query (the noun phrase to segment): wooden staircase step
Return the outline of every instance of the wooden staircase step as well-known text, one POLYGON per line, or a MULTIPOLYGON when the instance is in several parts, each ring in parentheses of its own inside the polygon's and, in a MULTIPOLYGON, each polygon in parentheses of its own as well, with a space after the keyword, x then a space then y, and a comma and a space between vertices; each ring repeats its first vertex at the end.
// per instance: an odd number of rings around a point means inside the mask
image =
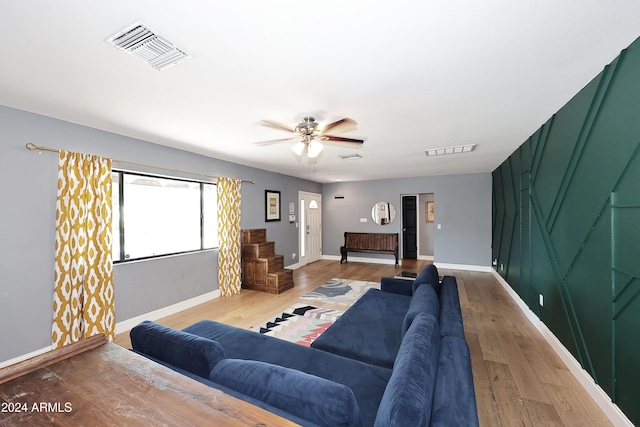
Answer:
POLYGON ((284 269, 284 256, 282 255, 276 255, 270 258, 267 258, 267 272, 270 273, 277 273, 284 269))
POLYGON ((241 241, 242 245, 249 244, 258 244, 267 242, 266 237, 266 229, 248 229, 246 230, 241 230, 241 241))
POLYGON ((265 291, 271 293, 278 294, 294 287, 293 276, 293 270, 285 269, 276 273, 269 273, 267 276, 267 283, 265 291))
POLYGON ((267 242, 259 244, 259 252, 258 257, 261 258, 267 258, 275 256, 275 242, 267 242))
POLYGON ((269 258, 275 256, 275 242, 265 242, 263 243, 256 243, 244 245, 242 247, 242 258, 269 258))
POLYGON ((266 229, 250 229, 241 231, 242 251, 242 288, 256 290, 278 294, 294 287, 292 270, 288 269, 284 269, 284 255, 275 255, 275 243, 266 241, 266 229))

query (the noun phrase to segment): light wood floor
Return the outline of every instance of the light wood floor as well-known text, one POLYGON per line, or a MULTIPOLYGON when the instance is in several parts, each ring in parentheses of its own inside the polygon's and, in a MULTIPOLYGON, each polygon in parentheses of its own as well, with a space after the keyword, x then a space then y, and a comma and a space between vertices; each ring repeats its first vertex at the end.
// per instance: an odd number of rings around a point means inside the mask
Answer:
MULTIPOLYGON (((470 348, 480 426, 607 426, 612 424, 493 276, 489 273, 484 273, 441 269, 440 275, 455 275, 458 284, 466 338, 470 348)), ((360 263, 341 264, 337 261, 322 260, 293 271, 295 288, 279 295, 243 290, 239 295, 214 300, 162 319, 157 322, 179 329, 203 319, 210 319, 244 328, 257 326, 299 301, 300 296, 333 278, 376 281, 385 276, 393 276, 398 270, 392 266, 360 263)), ((427 262, 404 260, 401 270, 419 272, 427 262)), ((125 347, 131 347, 127 332, 116 336, 116 343, 125 347)))

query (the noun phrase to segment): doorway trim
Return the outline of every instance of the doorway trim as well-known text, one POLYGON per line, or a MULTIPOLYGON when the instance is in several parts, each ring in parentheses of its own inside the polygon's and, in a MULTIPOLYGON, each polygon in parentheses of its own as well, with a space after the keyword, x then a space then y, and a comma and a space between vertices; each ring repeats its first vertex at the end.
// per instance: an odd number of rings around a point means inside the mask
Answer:
MULTIPOLYGON (((426 207, 421 204, 422 196, 433 195, 435 201, 435 192, 425 192, 423 193, 413 193, 401 194, 401 204, 400 202, 401 213, 400 218, 403 218, 402 207, 402 198, 406 196, 411 197, 416 197, 418 214, 416 219, 417 247, 417 260, 435 261, 435 242, 434 240, 433 255, 421 255, 421 247, 422 233, 426 232, 423 216, 426 215, 426 207)), ((401 224, 400 234, 402 240, 402 226, 401 224)), ((402 248, 403 243, 401 240, 400 247, 402 248)))
MULTIPOLYGON (((318 211, 320 216, 319 221, 319 228, 318 232, 320 237, 320 251, 318 260, 322 258, 322 194, 304 191, 298 191, 298 222, 296 222, 296 226, 298 229, 298 263, 300 267, 307 265, 309 261, 307 254, 308 247, 307 243, 307 231, 309 208, 309 202, 316 199, 319 203, 319 207, 318 211)), ((315 259, 310 262, 316 261, 315 259)))

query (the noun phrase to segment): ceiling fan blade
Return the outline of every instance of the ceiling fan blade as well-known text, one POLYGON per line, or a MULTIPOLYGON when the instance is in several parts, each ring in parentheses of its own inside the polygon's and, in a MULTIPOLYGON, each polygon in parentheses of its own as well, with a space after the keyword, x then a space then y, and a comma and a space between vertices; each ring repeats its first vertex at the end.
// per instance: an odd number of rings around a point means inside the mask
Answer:
POLYGON ((262 120, 262 124, 266 126, 272 127, 281 130, 283 130, 294 133, 296 132, 295 129, 283 124, 270 120, 262 120))
POLYGON ((336 136, 328 135, 322 135, 319 139, 324 142, 337 142, 354 144, 361 145, 364 143, 364 140, 358 139, 348 138, 336 136))
POLYGON ((299 139, 300 138, 296 136, 296 137, 285 138, 270 140, 254 142, 254 144, 262 146, 275 144, 299 139))
POLYGON ((348 118, 343 118, 343 119, 336 121, 332 123, 328 124, 323 128, 321 133, 323 134, 327 132, 332 131, 332 133, 343 133, 348 132, 357 128, 357 123, 355 120, 348 118))

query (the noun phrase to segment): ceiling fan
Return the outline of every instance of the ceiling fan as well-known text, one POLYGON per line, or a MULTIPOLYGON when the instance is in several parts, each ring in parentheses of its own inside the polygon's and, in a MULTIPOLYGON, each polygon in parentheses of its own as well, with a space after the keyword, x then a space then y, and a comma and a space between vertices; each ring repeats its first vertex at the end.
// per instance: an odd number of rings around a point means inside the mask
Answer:
POLYGON ((294 140, 298 140, 298 142, 292 146, 292 150, 296 155, 301 156, 306 149, 308 158, 315 158, 322 152, 323 148, 322 142, 327 143, 347 144, 358 147, 362 146, 364 140, 329 135, 328 132, 334 133, 342 133, 357 129, 357 122, 349 118, 344 118, 328 124, 320 128, 314 117, 306 116, 294 128, 271 120, 262 120, 263 125, 293 133, 296 136, 272 140, 257 142, 258 145, 267 145, 294 140))

